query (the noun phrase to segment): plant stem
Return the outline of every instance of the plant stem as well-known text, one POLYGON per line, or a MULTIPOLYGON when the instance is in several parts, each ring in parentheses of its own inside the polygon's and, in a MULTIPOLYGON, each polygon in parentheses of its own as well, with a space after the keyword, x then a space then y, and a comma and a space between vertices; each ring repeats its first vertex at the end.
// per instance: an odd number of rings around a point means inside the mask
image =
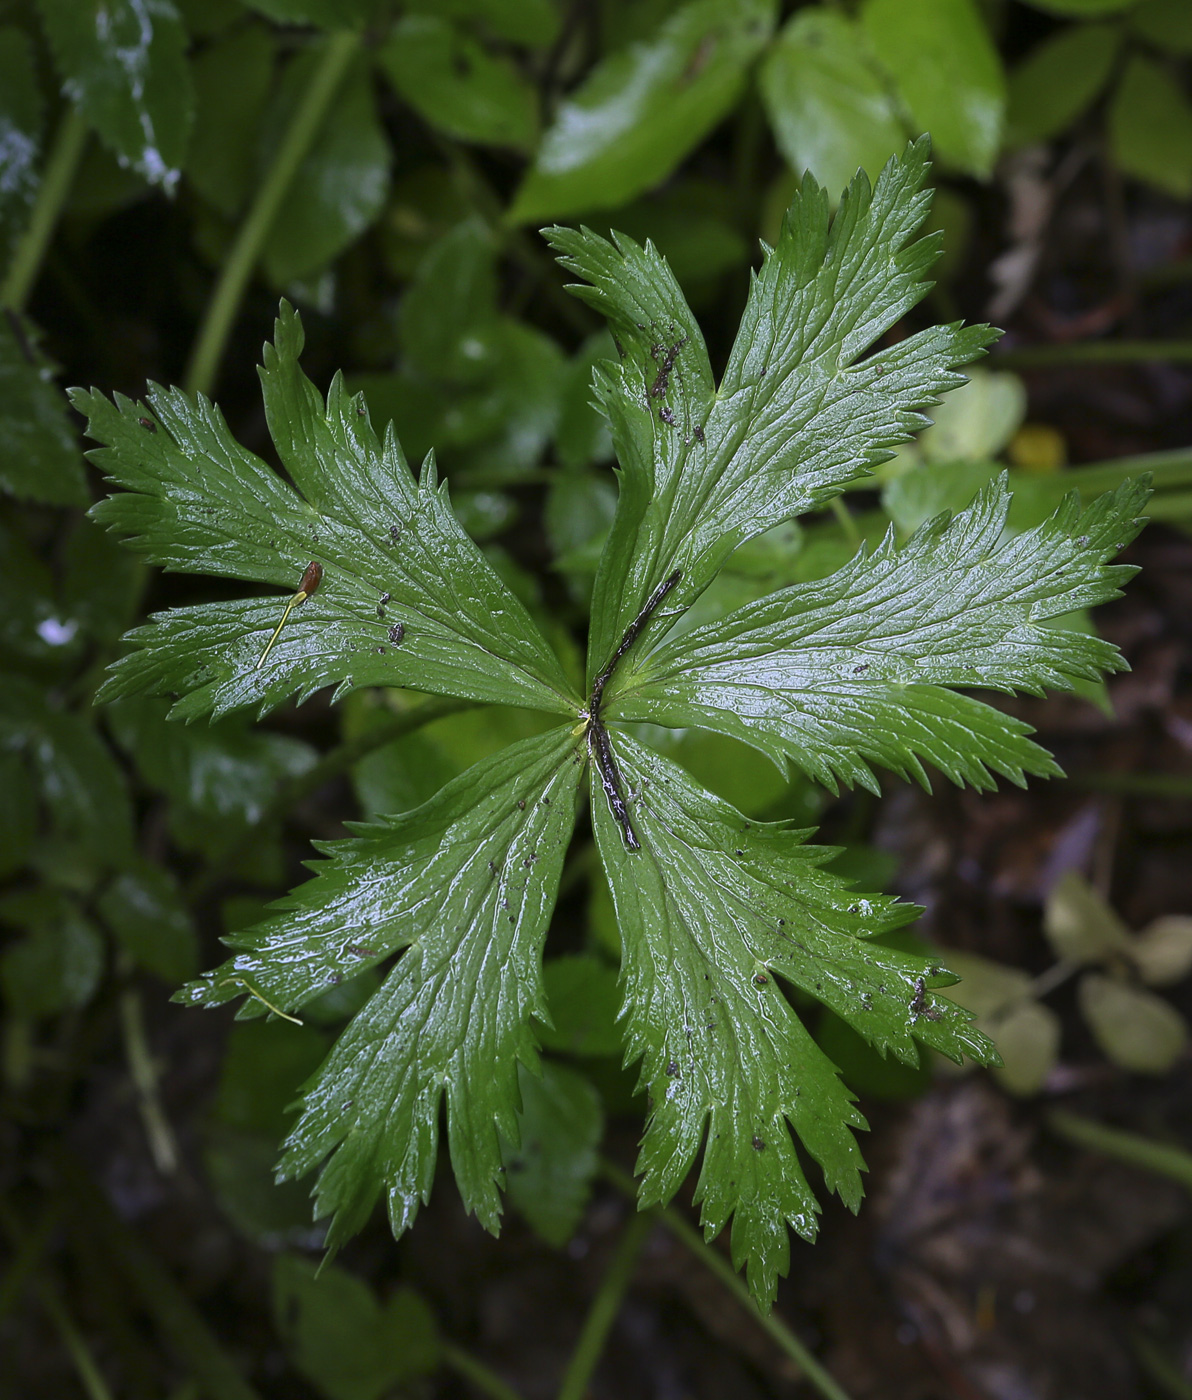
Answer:
POLYGON ((449 1343, 442 1343, 442 1358, 445 1365, 469 1381, 480 1391, 494 1400, 523 1400, 518 1393, 485 1365, 465 1351, 449 1343))
POLYGON ((853 516, 843 502, 840 496, 835 496, 830 503, 830 507, 842 529, 847 543, 854 549, 860 548, 862 539, 853 516))
POLYGON ((40 1281, 36 1286, 40 1302, 56 1328, 73 1362, 80 1381, 90 1400, 115 1400, 85 1340, 77 1328, 71 1315, 53 1287, 48 1282, 40 1281))
MULTIPOLYGON (((787 1356, 797 1364, 810 1384, 827 1400, 851 1400, 848 1395, 793 1332, 772 1313, 763 1313, 731 1265, 715 1250, 706 1245, 699 1233, 680 1214, 669 1207, 655 1207, 651 1212, 724 1286, 787 1356)), ((636 1187, 631 1177, 614 1164, 602 1158, 600 1171, 610 1183, 631 1200, 636 1200, 636 1187)))
POLYGON ((191 393, 210 393, 245 289, 292 179, 309 151, 351 61, 360 48, 361 35, 347 30, 327 37, 322 54, 278 148, 270 168, 235 239, 207 307, 184 379, 184 387, 191 393))
POLYGON ((638 1256, 646 1238, 656 1223, 653 1213, 643 1212, 633 1216, 623 1232, 585 1320, 558 1393, 558 1400, 582 1400, 633 1275, 638 1256))
POLYGON ((46 1208, 32 1229, 25 1233, 20 1230, 15 1216, 6 1201, 0 1204, 0 1216, 14 1246, 14 1256, 0 1283, 0 1319, 12 1309, 27 1279, 39 1265, 61 1213, 53 1205, 46 1208))
POLYGON ((156 1168, 163 1175, 170 1175, 178 1168, 178 1154, 175 1139, 163 1109, 158 1091, 158 1075, 146 1038, 142 1005, 139 991, 129 986, 120 995, 120 1015, 126 1056, 130 1077, 136 1090, 139 1111, 156 1168))
POLYGON ((1192 1154, 1180 1148, 1155 1141, 1142 1135, 1110 1127, 1082 1116, 1060 1111, 1049 1114, 1047 1121, 1052 1130, 1080 1145, 1176 1181, 1187 1189, 1192 1191, 1192 1154))
MULTIPOLYGON (((34 1291, 70 1355, 80 1381, 90 1400, 113 1400, 113 1396, 86 1342, 53 1285, 43 1277, 34 1282, 34 1291)), ((10 1281, 17 1274, 17 1284, 37 1266, 56 1219, 56 1213, 52 1207, 47 1209, 37 1227, 26 1235, 16 1214, 6 1200, 0 1203, 0 1221, 17 1253, 16 1261, 5 1282, 4 1293, 8 1294, 10 1281)))
POLYGON ((989 361, 994 368, 1025 369, 1096 363, 1111 364, 1154 362, 1192 363, 1192 341, 1095 340, 1063 344, 1023 347, 994 354, 989 361))
POLYGON ((249 1384, 207 1323, 160 1260, 118 1216, 84 1167, 64 1149, 53 1154, 64 1189, 76 1209, 70 1225, 93 1236, 106 1252, 114 1268, 131 1285, 147 1315, 185 1363, 210 1400, 260 1400, 259 1393, 249 1384))
POLYGON ((73 181, 89 130, 88 123, 77 107, 69 106, 62 117, 48 157, 28 225, 15 250, 0 292, 0 305, 18 312, 23 310, 35 284, 47 249, 73 181))
POLYGON ((1069 780, 1075 787, 1111 793, 1127 797, 1154 797, 1180 799, 1192 799, 1192 775, 1169 773, 1149 773, 1107 772, 1070 775, 1069 780))

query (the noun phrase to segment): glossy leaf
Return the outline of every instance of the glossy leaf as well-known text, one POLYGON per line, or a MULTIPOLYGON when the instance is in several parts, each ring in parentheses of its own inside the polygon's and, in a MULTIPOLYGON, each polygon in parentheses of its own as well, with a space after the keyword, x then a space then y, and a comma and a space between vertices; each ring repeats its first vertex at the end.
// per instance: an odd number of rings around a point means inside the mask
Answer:
MULTIPOLYGON (((266 274, 277 288, 317 272, 336 257, 374 222, 384 205, 389 189, 392 152, 378 117, 368 64, 361 56, 349 68, 320 129, 281 200, 264 245, 262 260, 266 274)), ((261 126, 266 164, 323 55, 317 45, 296 57, 286 70, 261 126)))
POLYGON ((37 82, 33 49, 26 34, 15 26, 0 26, 0 265, 5 264, 14 241, 26 224, 40 180, 43 129, 45 117, 44 104, 37 82))
POLYGON ((1000 60, 975 0, 867 0, 861 15, 876 56, 883 62, 910 114, 913 127, 929 132, 939 157, 969 174, 988 177, 1000 146, 1005 102, 1005 82, 1000 60))
POLYGON ((106 445, 93 458, 125 491, 99 504, 93 513, 154 561, 177 569, 273 583, 293 594, 313 557, 325 572, 318 592, 293 610, 263 666, 258 664, 285 607, 285 596, 175 608, 129 635, 135 650, 116 664, 100 698, 178 693, 173 715, 188 718, 252 705, 264 712, 296 692, 304 696, 329 683, 341 694, 359 685, 400 685, 562 713, 575 712, 560 666, 528 615, 456 523, 431 459, 415 483, 392 429, 379 442, 362 399, 349 398, 337 376, 326 404, 297 365, 304 338, 297 314, 283 303, 274 346, 267 346, 262 374, 267 418, 283 465, 301 496, 267 465, 233 441, 219 412, 202 397, 196 404, 180 391, 151 388, 148 408, 118 396, 114 405, 99 394, 74 391, 73 402, 89 419, 89 433, 106 445))
POLYGON ((430 124, 449 135, 465 141, 527 149, 533 145, 537 124, 537 92, 529 80, 509 61, 487 51, 480 44, 440 15, 410 15, 397 24, 377 56, 380 67, 398 94, 430 124))
POLYGON ((779 35, 761 68, 760 87, 772 128, 783 156, 797 175, 810 170, 834 200, 861 167, 874 179, 888 159, 904 148, 905 136, 886 78, 869 57, 864 33, 855 21, 836 11, 814 7, 797 12, 779 35))
POLYGON ((701 333, 667 267, 652 247, 559 228, 549 232, 564 266, 592 285, 573 290, 607 317, 624 357, 599 367, 594 390, 610 422, 623 477, 617 516, 597 577, 589 645, 590 670, 601 667, 654 590, 676 570, 682 576, 651 624, 652 638, 696 599, 740 543, 826 501, 891 454, 890 448, 926 423, 921 410, 964 381, 951 367, 976 357, 993 336, 988 328, 949 326, 917 333, 865 359, 860 358, 927 290, 922 278, 936 256, 938 238, 909 241, 927 213, 927 142, 922 139, 886 167, 872 191, 863 174, 850 187, 830 228, 826 195, 809 176, 788 212, 780 238, 755 277, 736 342, 720 385, 716 386, 701 333))
POLYGON ((171 0, 37 0, 66 97, 80 108, 116 157, 150 182, 171 190, 178 180, 194 116, 193 86, 185 54, 187 38, 171 0))
POLYGON ((956 980, 939 966, 870 941, 916 913, 884 896, 860 897, 819 868, 833 852, 802 845, 806 832, 750 821, 689 779, 682 769, 619 733, 613 741, 641 851, 629 851, 596 778, 592 782, 593 825, 622 931, 624 1008, 629 1052, 642 1061, 641 1084, 653 1102, 638 1164, 642 1205, 669 1200, 704 1149, 696 1193, 706 1237, 712 1238, 733 1216, 732 1251, 736 1267, 746 1262, 750 1289, 768 1307, 789 1260, 788 1224, 807 1239, 815 1237, 817 1204, 796 1156, 791 1131, 822 1168, 826 1185, 855 1210, 860 1200, 862 1161, 851 1129, 865 1126, 834 1066, 815 1044, 781 989, 778 976, 832 1008, 873 1044, 907 1062, 917 1062, 917 1040, 959 1060, 966 1053, 985 1063, 997 1059, 988 1041, 970 1028, 968 1014, 930 990, 956 980))
POLYGON ((1116 649, 1094 635, 1046 626, 1050 618, 1112 598, 1134 569, 1106 563, 1138 532, 1149 487, 1128 484, 1082 512, 1074 495, 1042 526, 1001 543, 1009 499, 1004 480, 986 488, 955 522, 938 516, 898 550, 891 531, 872 555, 863 549, 844 569, 823 581, 782 590, 712 625, 681 636, 636 665, 626 665, 607 691, 608 714, 681 726, 696 724, 745 740, 782 765, 785 758, 829 787, 841 780, 879 790, 869 764, 874 761, 927 784, 924 759, 952 779, 981 788, 992 786, 992 772, 1023 784, 1025 774, 1057 774, 1051 755, 1030 741, 1026 724, 948 687, 959 686, 1039 693, 1123 667, 1116 649))
POLYGON ((67 417, 65 401, 54 381, 54 368, 36 348, 36 334, 30 324, 14 314, 0 316, 0 488, 19 498, 52 505, 81 505, 87 501, 83 457, 67 417))
POLYGON ((605 58, 560 105, 553 124, 544 134, 532 167, 515 198, 509 217, 520 223, 616 206, 663 181, 689 152, 727 115, 738 98, 750 65, 770 35, 775 9, 770 0, 691 0, 672 15, 651 40, 633 44, 605 58))
POLYGON ((568 1243, 579 1225, 597 1168, 597 1150, 603 1130, 603 1116, 599 1096, 591 1083, 577 1072, 546 1062, 539 1078, 523 1068, 519 1075, 523 1108, 518 1116, 520 1147, 504 1146, 503 1157, 509 1201, 547 1243, 559 1249, 568 1243))
POLYGON ((278 1256, 273 1267, 273 1307, 276 1326, 296 1369, 328 1400, 381 1400, 397 1386, 433 1371, 439 1363, 440 1347, 434 1319, 425 1303, 409 1288, 400 1288, 381 1304, 363 1280, 341 1268, 291 1255, 278 1256))
POLYGON ((287 911, 231 941, 240 952, 177 996, 190 1004, 216 1005, 250 993, 253 1015, 272 1008, 291 1014, 330 987, 405 949, 381 987, 357 1014, 304 1094, 302 1116, 287 1140, 280 1177, 299 1177, 329 1158, 316 1187, 317 1217, 334 1216, 327 1241, 334 1246, 363 1226, 379 1193, 386 1193, 393 1232, 404 1232, 429 1194, 437 1152, 440 1099, 446 1094, 450 1154, 462 1197, 488 1229, 498 1228, 499 1131, 516 1145, 517 1061, 536 1063, 529 1017, 542 1014, 541 949, 574 819, 580 774, 575 738, 566 727, 512 746, 453 781, 422 807, 325 847, 331 857, 314 880, 289 896, 287 911))
POLYGON ((1110 77, 1121 42, 1120 30, 1112 25, 1086 24, 1062 30, 1035 47, 1009 75, 1006 144, 1011 148, 1048 139, 1065 131, 1094 101, 1110 77))
POLYGON ((1192 102, 1170 73, 1161 65, 1139 53, 1130 57, 1110 105, 1108 122, 1113 157, 1124 173, 1147 182, 1177 198, 1187 198, 1192 192, 1192 102))

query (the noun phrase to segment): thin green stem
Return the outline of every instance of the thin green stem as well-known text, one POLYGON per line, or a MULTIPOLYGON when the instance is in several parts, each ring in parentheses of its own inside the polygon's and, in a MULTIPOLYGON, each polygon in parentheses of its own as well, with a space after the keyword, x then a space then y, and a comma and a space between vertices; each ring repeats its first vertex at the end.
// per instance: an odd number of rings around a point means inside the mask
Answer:
POLYGON ((1183 363, 1192 362, 1192 341, 1098 340, 1011 349, 992 355, 990 363, 994 368, 1026 369, 1088 364, 1092 363, 1111 364, 1150 362, 1164 362, 1183 363))
MULTIPOLYGON (((54 1286, 43 1277, 34 1280, 34 1291, 70 1355, 80 1381, 90 1400, 113 1400, 113 1396, 86 1342, 54 1286)), ((0 1201, 0 1223, 18 1255, 3 1288, 7 1295, 10 1279, 15 1275, 21 1280, 36 1269, 56 1218, 56 1212, 52 1206, 47 1209, 37 1227, 26 1235, 9 1201, 0 1201)))
POLYGON ((88 123, 77 107, 69 106, 63 115, 47 160, 28 225, 17 245, 0 291, 0 305, 18 312, 23 310, 31 293, 73 181, 89 130, 88 123))
POLYGON ((486 1366, 468 1353, 450 1343, 443 1343, 442 1348, 442 1360, 446 1366, 472 1383, 479 1391, 495 1400, 522 1400, 521 1395, 486 1366))
POLYGON ((852 514, 839 496, 835 496, 830 503, 830 507, 842 529, 848 544, 854 549, 860 549, 862 538, 852 514))
POLYGON ((123 1276, 137 1296, 142 1308, 203 1388, 205 1394, 224 1400, 260 1400, 259 1393, 251 1386, 210 1327, 160 1260, 129 1226, 118 1217, 86 1169, 69 1153, 61 1148, 54 1153, 63 1189, 75 1207, 69 1224, 79 1232, 88 1232, 105 1250, 114 1271, 123 1276))
POLYGON ((583 1400, 588 1386, 635 1270, 638 1256, 647 1236, 657 1223, 651 1212, 644 1212, 633 1215, 623 1232, 585 1320, 558 1393, 558 1400, 583 1400))
POLYGON ((1068 780, 1075 787, 1096 791, 1106 792, 1126 797, 1155 797, 1187 800, 1192 797, 1192 775, 1168 773, 1147 773, 1108 772, 1070 775, 1068 780))
MULTIPOLYGON (((733 1268, 720 1254, 705 1243, 698 1232, 680 1214, 669 1207, 655 1207, 651 1213, 710 1271, 787 1356, 798 1365, 808 1382, 827 1400, 849 1400, 849 1396, 791 1330, 771 1312, 763 1313, 733 1268)), ((602 1159, 601 1171, 605 1178, 629 1199, 636 1200, 637 1192, 633 1179, 611 1162, 602 1159)))
POLYGON ((351 61, 360 48, 361 35, 346 30, 329 36, 324 42, 324 50, 278 148, 270 168, 234 241, 208 305, 183 382, 190 393, 210 392, 244 292, 284 198, 297 171, 309 151, 351 61))
POLYGON ((6 1201, 0 1205, 0 1216, 14 1246, 14 1258, 0 1281, 0 1318, 4 1317, 14 1306, 28 1279, 40 1264, 61 1213, 53 1204, 44 1209, 36 1224, 26 1233, 21 1232, 15 1216, 6 1201))
POLYGON ((114 1400, 113 1392, 109 1388, 85 1340, 75 1324, 73 1318, 53 1287, 48 1282, 42 1281, 37 1285, 39 1300, 53 1323, 70 1355, 80 1381, 90 1400, 114 1400))
POLYGON ((1192 1191, 1192 1153, 1180 1148, 1156 1141, 1139 1134, 1109 1127, 1094 1120, 1057 1110, 1049 1115, 1047 1121, 1051 1129, 1079 1145, 1176 1181, 1187 1189, 1192 1191))
POLYGON ((130 1076, 137 1094, 138 1107, 155 1166, 162 1175, 170 1175, 177 1169, 178 1153, 174 1135, 163 1109, 158 1090, 158 1073, 147 1042, 140 994, 134 987, 128 987, 120 994, 120 1014, 126 1058, 130 1076))
POLYGON ((1136 1333, 1132 1339, 1132 1348, 1140 1365, 1157 1388, 1174 1400, 1192 1400, 1192 1384, 1186 1379, 1158 1345, 1144 1334, 1136 1333))

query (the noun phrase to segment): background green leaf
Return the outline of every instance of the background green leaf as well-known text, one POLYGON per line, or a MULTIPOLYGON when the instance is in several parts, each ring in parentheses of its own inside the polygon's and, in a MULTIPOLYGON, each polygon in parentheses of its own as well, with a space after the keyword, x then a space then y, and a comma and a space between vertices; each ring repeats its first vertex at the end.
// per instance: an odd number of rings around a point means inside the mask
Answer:
POLYGON ((771 46, 760 72, 761 91, 778 146, 796 176, 810 169, 834 202, 860 167, 874 180, 885 162, 905 145, 905 133, 886 77, 871 60, 860 24, 841 13, 816 6, 795 13, 771 46))
POLYGON ((1005 83, 1001 62, 975 0, 867 0, 861 16, 875 53, 888 70, 910 114, 913 127, 931 134, 934 149, 943 160, 976 177, 989 176, 1000 145, 1005 103, 1005 83))
POLYGON ((79 107, 122 164, 129 165, 150 182, 171 191, 178 180, 194 116, 193 85, 185 53, 187 38, 171 0, 37 0, 66 95, 79 107))
POLYGON ((552 124, 544 134, 533 165, 518 192, 508 216, 512 222, 523 223, 616 206, 660 182, 720 122, 737 100, 749 66, 769 37, 776 7, 768 0, 693 0, 676 11, 651 40, 634 44, 606 58, 560 106, 552 124))

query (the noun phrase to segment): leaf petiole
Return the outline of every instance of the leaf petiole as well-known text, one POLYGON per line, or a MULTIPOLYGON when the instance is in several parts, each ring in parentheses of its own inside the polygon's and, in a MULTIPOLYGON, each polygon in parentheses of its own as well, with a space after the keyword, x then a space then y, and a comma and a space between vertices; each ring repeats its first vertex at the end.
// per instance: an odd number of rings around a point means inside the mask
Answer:
POLYGON ((623 782, 606 729, 600 718, 600 709, 604 690, 621 658, 630 650, 661 603, 681 579, 681 570, 675 570, 668 578, 658 585, 637 616, 630 624, 612 657, 595 679, 588 705, 588 739, 589 751, 614 817, 621 828, 626 846, 631 850, 640 850, 640 844, 632 827, 623 795, 623 782))

